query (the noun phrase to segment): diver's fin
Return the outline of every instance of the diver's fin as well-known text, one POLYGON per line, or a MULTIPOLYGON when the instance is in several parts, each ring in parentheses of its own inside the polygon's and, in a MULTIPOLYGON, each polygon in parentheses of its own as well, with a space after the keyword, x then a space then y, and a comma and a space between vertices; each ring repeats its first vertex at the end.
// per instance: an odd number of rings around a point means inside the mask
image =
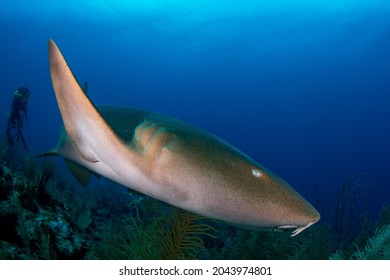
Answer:
POLYGON ((24 148, 25 148, 26 152, 28 150, 27 145, 25 141, 24 137, 20 128, 18 130, 19 137, 22 143, 24 148))
POLYGON ((74 176, 82 186, 86 187, 88 185, 90 178, 92 172, 88 169, 78 164, 73 161, 66 159, 64 159, 66 165, 74 176))

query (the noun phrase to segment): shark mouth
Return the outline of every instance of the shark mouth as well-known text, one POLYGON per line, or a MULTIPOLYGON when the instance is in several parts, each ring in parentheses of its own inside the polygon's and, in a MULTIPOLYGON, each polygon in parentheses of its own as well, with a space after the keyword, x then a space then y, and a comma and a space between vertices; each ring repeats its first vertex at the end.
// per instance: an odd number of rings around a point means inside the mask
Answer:
POLYGON ((291 234, 290 236, 293 237, 299 234, 303 231, 315 223, 313 222, 311 222, 305 226, 286 225, 278 226, 273 229, 274 232, 282 232, 289 229, 295 229, 291 234))

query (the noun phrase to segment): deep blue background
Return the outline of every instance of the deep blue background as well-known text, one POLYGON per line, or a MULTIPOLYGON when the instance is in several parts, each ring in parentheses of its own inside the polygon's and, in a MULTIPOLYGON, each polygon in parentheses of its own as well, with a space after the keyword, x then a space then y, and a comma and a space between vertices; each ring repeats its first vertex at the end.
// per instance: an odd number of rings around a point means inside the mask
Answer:
POLYGON ((26 141, 36 154, 42 152, 56 144, 61 121, 50 81, 47 53, 47 39, 54 38, 80 82, 89 81, 89 97, 96 103, 128 105, 164 113, 187 121, 220 136, 281 176, 312 201, 316 179, 326 191, 337 193, 340 184, 349 177, 364 172, 366 181, 373 187, 374 210, 390 199, 390 109, 390 2, 386 0, 357 1, 345 0, 256 1, 252 0, 144 1, 96 1, 41 1, 2 1, 0 11, 0 130, 4 131, 12 94, 18 86, 25 85, 31 89, 32 95, 29 107, 29 121, 24 129, 26 141))

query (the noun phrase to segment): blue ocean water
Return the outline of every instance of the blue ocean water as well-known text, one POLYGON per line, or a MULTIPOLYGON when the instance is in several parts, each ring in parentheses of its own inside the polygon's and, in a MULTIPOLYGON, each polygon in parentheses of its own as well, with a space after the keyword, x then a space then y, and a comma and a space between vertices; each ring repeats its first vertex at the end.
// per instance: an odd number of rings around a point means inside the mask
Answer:
POLYGON ((28 110, 28 121, 24 128, 25 138, 30 148, 37 154, 55 145, 62 123, 51 85, 48 65, 47 42, 50 37, 56 41, 80 82, 88 81, 90 98, 97 104, 117 104, 142 108, 170 115, 198 126, 228 141, 282 177, 312 202, 316 201, 315 186, 319 182, 321 193, 329 191, 337 194, 342 183, 353 175, 361 174, 370 187, 369 193, 375 200, 369 205, 374 214, 386 202, 390 201, 390 81, 390 2, 383 0, 360 1, 344 0, 255 1, 251 0, 145 1, 141 0, 37 1, 16 0, 2 2, 0 13, 0 32, 2 39, 0 45, 0 129, 4 132, 14 90, 23 85, 31 89, 32 95, 28 110))

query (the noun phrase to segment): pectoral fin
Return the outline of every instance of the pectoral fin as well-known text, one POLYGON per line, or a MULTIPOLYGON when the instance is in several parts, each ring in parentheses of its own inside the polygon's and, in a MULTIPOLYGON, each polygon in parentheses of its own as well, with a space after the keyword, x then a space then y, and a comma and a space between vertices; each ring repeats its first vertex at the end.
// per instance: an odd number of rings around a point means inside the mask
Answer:
POLYGON ((91 175, 92 172, 88 169, 70 160, 66 159, 64 159, 66 165, 74 176, 82 186, 86 187, 88 185, 91 175))

